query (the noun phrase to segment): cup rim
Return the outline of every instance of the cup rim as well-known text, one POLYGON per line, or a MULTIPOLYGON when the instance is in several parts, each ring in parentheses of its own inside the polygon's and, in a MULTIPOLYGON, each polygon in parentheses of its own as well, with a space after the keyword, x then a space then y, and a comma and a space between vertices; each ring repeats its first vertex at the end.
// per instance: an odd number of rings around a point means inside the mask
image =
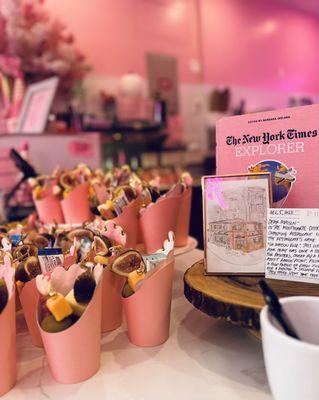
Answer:
MULTIPOLYGON (((307 348, 312 351, 316 351, 319 352, 319 344, 314 344, 304 341, 296 339, 288 335, 277 328, 270 320, 269 315, 269 308, 266 304, 262 309, 260 315, 261 326, 266 324, 268 329, 275 335, 289 342, 293 345, 299 347, 307 348)), ((307 300, 310 301, 315 301, 319 303, 319 297, 313 296, 290 296, 292 297, 281 298, 280 301, 281 304, 303 301, 307 300)))

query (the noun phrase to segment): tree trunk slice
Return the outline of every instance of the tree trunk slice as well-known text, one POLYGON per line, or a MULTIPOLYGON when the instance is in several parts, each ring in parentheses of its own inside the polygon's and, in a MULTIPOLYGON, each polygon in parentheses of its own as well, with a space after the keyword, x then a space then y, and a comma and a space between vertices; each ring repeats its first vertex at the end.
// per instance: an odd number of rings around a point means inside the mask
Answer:
MULTIPOLYGON (((204 266, 203 259, 195 264, 185 272, 184 279, 184 293, 186 298, 198 309, 212 317, 219 319, 226 320, 252 330, 259 331, 260 329, 259 314, 265 303, 258 284, 260 277, 253 276, 223 275, 206 276, 204 266)), ((265 280, 276 293, 280 297, 295 296, 299 295, 310 296, 319 296, 319 285, 314 284, 276 280, 265 280)))

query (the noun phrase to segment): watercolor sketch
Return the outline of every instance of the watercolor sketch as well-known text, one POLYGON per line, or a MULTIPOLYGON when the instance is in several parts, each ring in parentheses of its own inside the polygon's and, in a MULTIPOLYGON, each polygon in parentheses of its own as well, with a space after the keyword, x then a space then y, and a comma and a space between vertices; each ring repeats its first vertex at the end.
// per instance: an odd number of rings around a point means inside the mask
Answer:
POLYGON ((269 196, 270 174, 247 175, 218 177, 207 177, 203 178, 204 216, 206 269, 208 273, 264 273, 266 238, 266 227, 267 209, 269 205, 269 196))

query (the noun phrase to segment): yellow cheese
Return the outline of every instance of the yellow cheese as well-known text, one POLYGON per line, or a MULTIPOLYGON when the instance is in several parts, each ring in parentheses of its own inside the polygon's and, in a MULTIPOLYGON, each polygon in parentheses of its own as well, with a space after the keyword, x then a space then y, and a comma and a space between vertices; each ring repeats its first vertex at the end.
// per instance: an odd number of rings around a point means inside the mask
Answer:
POLYGON ((144 279, 145 275, 145 274, 140 272, 136 270, 135 270, 128 274, 128 282, 131 288, 131 289, 135 291, 139 282, 140 282, 144 279))
POLYGON ((97 263, 99 263, 103 265, 108 265, 109 261, 109 258, 104 256, 98 255, 97 254, 94 258, 94 262, 97 263))
POLYGON ((35 198, 36 199, 40 199, 42 195, 42 194, 44 191, 42 187, 38 186, 33 190, 33 194, 35 198))
POLYGON ((64 199, 68 197, 68 196, 72 190, 73 189, 65 189, 63 193, 63 197, 64 199))
POLYGON ((62 295, 58 293, 57 294, 51 297, 46 301, 46 305, 49 310, 52 314, 57 322, 61 321, 65 318, 71 315, 73 312, 72 308, 68 302, 63 295, 62 295))
POLYGON ((24 286, 24 283, 18 280, 17 282, 16 280, 16 287, 19 294, 20 294, 24 286))
POLYGON ((107 200, 104 204, 98 206, 98 210, 102 216, 103 217, 106 219, 110 219, 114 217, 114 210, 113 203, 111 200, 107 200))

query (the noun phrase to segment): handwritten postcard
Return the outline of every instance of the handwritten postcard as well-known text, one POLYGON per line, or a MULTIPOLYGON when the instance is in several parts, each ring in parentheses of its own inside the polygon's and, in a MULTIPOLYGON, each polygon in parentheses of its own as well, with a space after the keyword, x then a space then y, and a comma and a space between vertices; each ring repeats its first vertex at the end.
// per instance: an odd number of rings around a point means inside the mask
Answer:
POLYGON ((292 208, 288 209, 268 209, 267 234, 266 267, 266 278, 280 279, 313 283, 319 283, 319 209, 305 209, 292 208))

